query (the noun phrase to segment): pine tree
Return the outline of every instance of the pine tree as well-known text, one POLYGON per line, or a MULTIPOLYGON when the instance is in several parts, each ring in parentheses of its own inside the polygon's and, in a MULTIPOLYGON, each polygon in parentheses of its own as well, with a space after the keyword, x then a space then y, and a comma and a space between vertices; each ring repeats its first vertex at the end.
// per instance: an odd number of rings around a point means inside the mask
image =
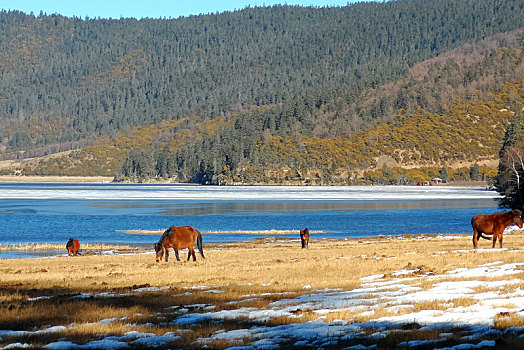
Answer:
POLYGON ((473 181, 478 181, 480 178, 480 168, 478 164, 476 163, 472 165, 471 166, 469 171, 470 179, 473 181))

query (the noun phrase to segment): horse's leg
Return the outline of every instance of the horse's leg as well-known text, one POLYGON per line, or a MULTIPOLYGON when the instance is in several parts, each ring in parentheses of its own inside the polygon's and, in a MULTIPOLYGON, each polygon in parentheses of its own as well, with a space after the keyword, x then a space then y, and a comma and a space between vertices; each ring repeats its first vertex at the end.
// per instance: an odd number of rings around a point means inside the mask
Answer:
POLYGON ((193 257, 193 261, 196 261, 196 258, 194 252, 194 248, 190 247, 188 247, 188 256, 187 261, 189 261, 191 257, 192 255, 193 257))
POLYGON ((175 254, 177 261, 180 261, 179 256, 178 249, 176 248, 174 248, 175 254))
POLYGON ((503 233, 504 232, 500 233, 499 240, 501 250, 503 247, 503 243, 502 245, 503 241, 503 233))
POLYGON ((165 249, 165 260, 166 264, 168 262, 169 252, 169 248, 167 247, 163 248, 165 249))
POLYGON ((496 242, 498 237, 498 232, 494 230, 493 232, 493 236, 492 249, 496 248, 495 247, 496 242))
POLYGON ((474 249, 477 249, 478 245, 478 233, 476 229, 474 229, 473 236, 473 243, 474 249))

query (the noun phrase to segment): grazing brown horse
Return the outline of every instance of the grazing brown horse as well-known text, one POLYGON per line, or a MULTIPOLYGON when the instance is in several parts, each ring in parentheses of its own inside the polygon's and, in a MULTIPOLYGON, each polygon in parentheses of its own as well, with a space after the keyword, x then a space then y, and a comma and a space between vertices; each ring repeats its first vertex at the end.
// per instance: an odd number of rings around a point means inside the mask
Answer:
POLYGON ((491 238, 483 235, 492 235, 493 243, 492 248, 494 248, 498 238, 500 243, 500 248, 502 248, 503 234, 506 227, 513 223, 515 223, 519 228, 523 228, 522 211, 514 209, 510 211, 488 215, 479 214, 474 216, 471 221, 471 224, 473 228, 473 245, 475 249, 478 247, 478 241, 479 237, 489 240, 491 238))
POLYGON ((300 230, 300 234, 301 240, 302 248, 308 248, 308 245, 310 236, 308 228, 304 228, 300 230))
POLYGON ((183 226, 181 227, 171 226, 163 233, 159 241, 154 246, 156 253, 156 262, 158 262, 162 259, 165 249, 165 261, 168 262, 169 248, 174 248, 176 259, 180 262, 178 250, 188 248, 189 251, 187 260, 189 260, 192 255, 194 262, 196 258, 194 249, 195 241, 202 257, 205 258, 203 253, 201 232, 191 226, 183 226))
POLYGON ((78 240, 74 238, 70 238, 66 244, 66 248, 68 252, 68 256, 75 256, 79 254, 80 245, 78 240))

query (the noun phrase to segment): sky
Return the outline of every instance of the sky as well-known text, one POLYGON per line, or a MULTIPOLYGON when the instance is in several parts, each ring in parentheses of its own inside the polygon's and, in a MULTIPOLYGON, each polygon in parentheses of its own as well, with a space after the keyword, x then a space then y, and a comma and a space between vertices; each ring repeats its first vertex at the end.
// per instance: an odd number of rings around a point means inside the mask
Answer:
POLYGON ((155 0, 79 0, 0 0, 0 8, 7 11, 16 10, 28 13, 33 12, 37 17, 41 11, 47 14, 58 14, 70 17, 109 18, 118 19, 122 17, 128 18, 132 17, 138 19, 146 17, 153 18, 171 18, 186 17, 190 15, 195 15, 240 10, 249 6, 270 6, 278 4, 296 5, 320 7, 327 6, 344 6, 358 0, 290 0, 278 1, 264 0, 260 1, 256 0, 155 0))

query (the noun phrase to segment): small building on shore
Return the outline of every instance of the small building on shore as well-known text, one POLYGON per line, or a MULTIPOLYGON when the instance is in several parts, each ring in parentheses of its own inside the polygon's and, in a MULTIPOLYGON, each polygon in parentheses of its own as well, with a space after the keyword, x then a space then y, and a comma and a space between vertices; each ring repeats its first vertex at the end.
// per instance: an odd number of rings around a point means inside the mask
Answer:
POLYGON ((440 178, 436 177, 431 180, 432 184, 436 185, 444 183, 442 182, 444 181, 440 178))
POLYGON ((435 177, 437 178, 434 178, 430 181, 427 180, 422 182, 417 182, 416 185, 419 186, 429 186, 438 185, 443 183, 443 181, 441 178, 435 177))

